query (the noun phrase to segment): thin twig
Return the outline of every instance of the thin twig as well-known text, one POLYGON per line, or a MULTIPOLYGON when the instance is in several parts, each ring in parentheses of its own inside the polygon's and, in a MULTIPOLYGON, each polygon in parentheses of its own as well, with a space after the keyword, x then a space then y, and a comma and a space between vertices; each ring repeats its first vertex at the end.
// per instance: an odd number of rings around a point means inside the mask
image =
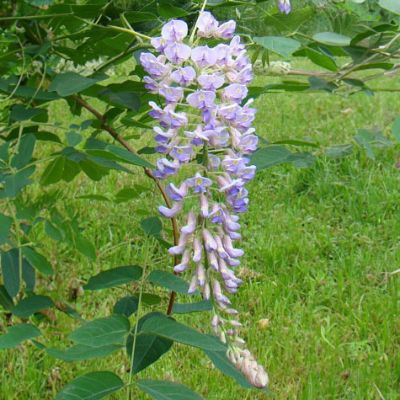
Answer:
MULTIPOLYGON (((117 141, 126 149, 130 152, 137 155, 137 153, 134 148, 107 123, 106 119, 103 114, 96 109, 79 96, 73 94, 72 98, 79 104, 95 116, 99 120, 101 124, 101 128, 106 131, 117 141)), ((155 183, 162 196, 165 203, 167 207, 171 208, 172 206, 171 202, 166 193, 164 188, 159 180, 157 179, 149 168, 144 167, 145 175, 152 179, 155 183)), ((173 232, 173 237, 174 245, 177 245, 179 240, 179 229, 177 221, 175 217, 170 218, 173 232)), ((167 312, 169 316, 172 312, 173 305, 176 297, 176 292, 171 292, 167 312)), ((179 258, 176 254, 174 257, 174 265, 179 264, 179 258)))

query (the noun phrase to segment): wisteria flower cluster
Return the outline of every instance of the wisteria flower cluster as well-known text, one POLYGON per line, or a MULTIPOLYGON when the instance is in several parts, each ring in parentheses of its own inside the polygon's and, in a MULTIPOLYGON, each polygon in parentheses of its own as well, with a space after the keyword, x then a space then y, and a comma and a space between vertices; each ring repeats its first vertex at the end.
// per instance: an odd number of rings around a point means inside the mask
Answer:
POLYGON ((253 76, 251 63, 239 36, 234 36, 236 25, 232 20, 221 24, 208 12, 201 12, 190 38, 186 22, 179 20, 173 20, 164 25, 160 37, 153 38, 151 42, 158 56, 151 53, 141 53, 140 62, 149 75, 144 78, 146 87, 150 92, 160 95, 164 104, 149 103, 152 109, 150 115, 158 121, 154 130, 157 150, 160 154, 154 174, 158 179, 170 181, 165 188, 173 204, 171 208, 160 206, 159 210, 162 215, 169 218, 181 215, 185 217, 178 244, 169 249, 170 253, 179 257, 180 261, 174 268, 175 273, 192 272, 189 293, 200 291, 204 299, 210 300, 213 305, 212 329, 228 347, 228 357, 253 385, 260 388, 267 387, 268 375, 246 348, 244 340, 239 336, 240 323, 237 318, 238 311, 232 307, 228 294, 236 293, 242 282, 235 273, 235 268, 239 266, 243 250, 233 244, 241 239, 239 215, 247 210, 249 201, 246 185, 255 175, 255 166, 249 165, 249 155, 256 150, 258 139, 252 126, 256 111, 251 105, 252 99, 241 105, 248 94, 247 86, 253 76), (218 42, 213 48, 206 45, 207 38, 218 42), (182 176, 187 177, 179 183, 175 180, 182 176))

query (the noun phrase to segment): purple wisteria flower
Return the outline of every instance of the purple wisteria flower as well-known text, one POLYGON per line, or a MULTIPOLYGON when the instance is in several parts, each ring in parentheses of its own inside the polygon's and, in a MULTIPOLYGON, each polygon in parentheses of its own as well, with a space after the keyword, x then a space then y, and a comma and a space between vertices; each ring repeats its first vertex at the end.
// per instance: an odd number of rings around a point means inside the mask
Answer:
POLYGON ((278 0, 278 6, 279 10, 283 13, 288 14, 291 12, 291 5, 290 0, 278 0))
POLYGON ((236 276, 235 268, 239 267, 244 251, 236 244, 241 240, 239 214, 247 211, 249 203, 248 192, 245 186, 254 177, 256 168, 250 164, 249 155, 257 149, 258 138, 252 125, 256 111, 252 106, 252 98, 243 104, 244 99, 248 96, 247 86, 253 77, 252 66, 244 45, 239 36, 234 36, 236 24, 233 20, 220 24, 211 13, 206 11, 201 13, 195 25, 194 38, 188 38, 188 27, 184 21, 172 20, 163 26, 160 37, 151 39, 151 43, 158 55, 142 53, 139 60, 149 75, 144 78, 145 87, 152 93, 159 95, 162 104, 151 102, 149 115, 157 121, 154 131, 154 137, 160 157, 157 161, 154 176, 161 180, 168 180, 165 193, 171 201, 171 207, 159 206, 159 212, 163 217, 183 219, 179 239, 168 252, 180 260, 174 266, 175 273, 191 273, 188 293, 201 293, 204 299, 213 303, 212 328, 221 341, 227 344, 229 358, 255 387, 265 387, 268 383, 268 374, 245 347, 245 341, 238 335, 241 325, 236 316, 239 312, 234 309, 228 296, 237 292, 243 281, 236 276), (230 40, 211 47, 203 42, 207 39, 230 40), (181 169, 184 179, 179 180, 181 169))

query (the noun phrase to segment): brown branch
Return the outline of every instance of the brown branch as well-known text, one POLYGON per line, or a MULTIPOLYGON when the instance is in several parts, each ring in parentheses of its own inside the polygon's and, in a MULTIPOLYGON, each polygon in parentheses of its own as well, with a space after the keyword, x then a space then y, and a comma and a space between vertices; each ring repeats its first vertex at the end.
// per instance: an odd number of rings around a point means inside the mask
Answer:
MULTIPOLYGON (((106 119, 102 113, 97 110, 79 96, 73 94, 72 98, 80 105, 91 113, 99 120, 101 124, 101 128, 108 132, 108 133, 126 149, 130 152, 137 155, 135 149, 108 124, 106 119)), ((164 188, 159 180, 157 179, 149 168, 143 167, 145 175, 152 179, 155 183, 162 196, 165 203, 167 207, 171 208, 172 206, 171 202, 166 193, 164 188)), ((179 240, 179 230, 177 221, 175 217, 170 218, 173 232, 173 237, 174 245, 177 245, 179 240)), ((170 294, 169 302, 167 310, 167 315, 171 315, 176 296, 176 292, 172 291, 170 294)), ((174 257, 174 265, 177 265, 179 262, 179 258, 176 254, 174 257)))

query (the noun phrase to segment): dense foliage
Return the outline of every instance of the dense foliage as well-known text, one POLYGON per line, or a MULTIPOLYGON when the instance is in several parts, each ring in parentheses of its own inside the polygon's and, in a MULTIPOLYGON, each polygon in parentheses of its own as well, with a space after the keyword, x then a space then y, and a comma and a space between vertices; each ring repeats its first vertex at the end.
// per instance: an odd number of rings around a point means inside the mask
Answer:
MULTIPOLYGON (((86 238, 78 216, 54 204, 54 193, 47 189, 58 182, 67 185, 80 175, 96 182, 113 171, 119 174, 144 174, 151 180, 168 206, 170 201, 159 175, 153 173, 155 147, 141 147, 140 134, 151 135, 150 101, 159 102, 159 95, 149 92, 144 83, 145 72, 139 61, 143 53, 152 48, 149 38, 158 36, 162 27, 172 18, 184 20, 192 30, 203 2, 161 0, 157 2, 95 0, 68 2, 45 0, 27 0, 23 2, 3 2, 1 11, 0 88, 2 100, 0 138, 0 230, 1 268, 0 303, 8 330, 0 339, 0 349, 13 348, 30 339, 47 356, 71 361, 102 357, 116 351, 125 351, 131 366, 129 377, 123 380, 110 371, 97 371, 78 377, 64 388, 57 398, 99 398, 133 384, 155 398, 175 398, 178 390, 186 400, 200 396, 178 384, 165 381, 133 380, 132 376, 158 360, 175 342, 201 349, 219 369, 245 387, 251 387, 241 372, 232 365, 227 357, 225 344, 166 315, 212 311, 212 304, 207 297, 190 302, 187 296, 189 284, 171 270, 148 270, 147 265, 116 266, 91 277, 83 288, 88 291, 111 290, 126 285, 130 294, 116 299, 112 316, 85 321, 64 298, 52 298, 46 294, 46 286, 55 273, 51 262, 43 254, 42 243, 35 242, 35 232, 41 230, 53 240, 82 254, 92 261, 96 261, 96 246, 86 238), (79 326, 68 336, 73 344, 66 349, 48 347, 39 329, 61 312, 76 320, 79 326), (79 124, 65 125, 62 117, 52 114, 52 104, 62 101, 69 114, 79 118, 85 109, 92 115, 91 119, 81 119, 79 124), (171 292, 168 304, 163 304, 157 295, 142 292, 145 282, 171 292), (152 305, 155 309, 146 315, 142 313, 142 303, 152 305), (38 189, 42 195, 32 200, 31 192, 38 189)), ((245 101, 265 93, 283 91, 307 92, 318 91, 348 95, 361 91, 370 96, 379 88, 370 87, 368 82, 379 74, 388 77, 398 72, 397 60, 400 55, 400 7, 397 0, 320 2, 292 3, 292 12, 282 15, 274 1, 210 0, 205 7, 221 19, 234 18, 252 59, 256 73, 278 76, 281 81, 262 86, 250 86, 245 101), (295 57, 305 57, 315 65, 314 71, 293 70, 289 61, 295 57), (321 30, 321 15, 325 22, 321 30)), ((260 149, 252 155, 251 162, 259 170, 283 163, 304 167, 310 166, 321 153, 334 158, 346 156, 353 151, 353 145, 333 143, 327 150, 310 140, 302 142, 290 139, 282 143, 261 143, 260 149), (304 145, 315 152, 299 151, 304 145)), ((146 216, 142 222, 143 231, 166 249, 179 245, 178 221, 173 214, 171 218, 172 234, 158 217, 146 216)), ((372 159, 375 147, 391 146, 391 142, 380 131, 360 130, 355 140, 372 159)), ((138 192, 116 193, 115 202, 124 196, 132 199, 138 192)), ((400 139, 400 125, 397 120, 392 127, 396 137, 400 139)), ((196 158, 197 166, 204 163, 204 154, 196 158)), ((89 198, 101 200, 101 194, 93 194, 89 198)), ((216 38, 208 38, 210 45, 217 44, 216 38)))

